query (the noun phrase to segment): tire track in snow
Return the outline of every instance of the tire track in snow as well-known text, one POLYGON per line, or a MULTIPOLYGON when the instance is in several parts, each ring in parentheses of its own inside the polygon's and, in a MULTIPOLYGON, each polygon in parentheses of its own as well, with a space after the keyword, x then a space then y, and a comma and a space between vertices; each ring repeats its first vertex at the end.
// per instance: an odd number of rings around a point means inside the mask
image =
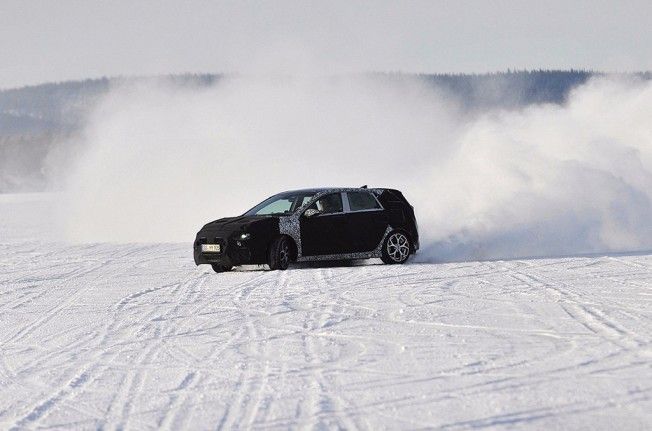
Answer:
MULTIPOLYGON (((27 409, 31 411, 15 423, 13 427, 22 428, 28 424, 31 426, 37 425, 40 420, 48 415, 50 411, 63 402, 76 395, 82 387, 93 381, 90 376, 101 374, 107 367, 100 367, 98 363, 100 356, 96 348, 94 358, 88 363, 83 365, 84 370, 76 375, 72 380, 61 388, 55 391, 43 401, 39 401, 27 409)), ((41 357, 42 361, 39 364, 51 359, 53 355, 41 357)), ((102 341, 106 341, 108 334, 105 334, 102 341)), ((37 364, 32 364, 31 367, 39 366, 37 364)), ((77 340, 72 343, 77 345, 77 340)), ((85 344, 81 340, 80 345, 85 344)))
POLYGON ((516 270, 519 275, 535 284, 555 292, 560 299, 560 306, 576 321, 593 333, 623 349, 634 349, 648 345, 651 341, 640 339, 638 336, 607 316, 603 311, 596 307, 587 304, 587 300, 574 292, 572 287, 563 281, 553 280, 537 272, 531 270, 526 274, 516 270), (562 286, 563 288, 557 286, 557 284, 562 286))
MULTIPOLYGON (((30 403, 19 409, 22 411, 14 412, 14 416, 19 418, 14 422, 14 427, 22 427, 28 425, 33 426, 43 417, 47 416, 52 409, 71 396, 78 392, 79 388, 87 384, 93 367, 83 366, 81 371, 77 371, 75 376, 61 387, 53 389, 47 388, 49 394, 37 401, 30 403), (29 413, 20 413, 24 411, 29 413)), ((41 317, 24 326, 9 339, 0 344, 5 348, 9 344, 17 344, 46 324, 56 319, 91 288, 85 283, 82 288, 74 289, 77 283, 72 283, 74 293, 61 303, 51 308, 41 317)), ((93 259, 92 264, 88 268, 67 273, 65 277, 55 277, 57 284, 63 281, 71 282, 78 278, 88 275, 103 267, 103 263, 93 259)), ((53 352, 53 354, 41 356, 39 360, 43 361, 53 357, 58 352, 53 352)), ((83 345, 75 339, 71 345, 83 345)), ((18 370, 17 375, 25 374, 25 370, 18 370)), ((29 367, 34 368, 33 364, 29 367)))
MULTIPOLYGON (((204 278, 191 278, 181 282, 169 284, 163 287, 168 288, 178 286, 178 289, 173 289, 173 294, 182 295, 174 300, 176 307, 165 309, 162 314, 159 310, 153 319, 141 329, 149 333, 153 327, 153 334, 146 342, 145 347, 140 349, 138 354, 129 368, 124 381, 120 393, 113 401, 112 405, 109 409, 109 417, 112 411, 116 411, 118 419, 114 419, 117 429, 123 429, 129 426, 133 409, 138 397, 141 397, 148 376, 147 365, 153 362, 161 354, 165 344, 165 337, 174 334, 176 327, 168 323, 165 317, 173 315, 179 310, 180 304, 189 303, 191 296, 195 293, 193 288, 203 283, 204 278)), ((123 309, 125 304, 144 295, 158 290, 145 289, 139 292, 137 296, 129 295, 127 301, 121 300, 115 308, 123 309)), ((112 421, 108 421, 109 426, 112 421)))
MULTIPOLYGON (((234 387, 234 395, 229 401, 226 409, 217 427, 219 429, 231 429, 235 427, 243 417, 242 412, 246 407, 250 390, 252 376, 254 375, 252 361, 245 361, 240 364, 240 372, 234 387)), ((245 324, 246 339, 250 342, 255 332, 251 323, 248 320, 245 324)))
MULTIPOLYGON (((264 326, 260 323, 262 319, 257 319, 255 324, 259 325, 258 332, 259 341, 254 344, 254 357, 258 359, 258 362, 265 361, 260 374, 258 386, 255 391, 255 400, 245 418, 247 424, 246 428, 251 428, 255 425, 257 417, 261 415, 261 421, 264 422, 271 406, 273 396, 264 396, 269 384, 269 379, 271 372, 270 366, 269 333, 269 326, 264 326)), ((274 296, 282 300, 289 284, 290 276, 289 271, 281 271, 277 281, 269 292, 269 296, 274 296)))
POLYGON ((171 395, 168 403, 164 410, 164 416, 158 421, 158 429, 174 430, 183 428, 183 423, 188 417, 182 417, 180 411, 187 399, 190 392, 196 389, 197 382, 201 381, 202 379, 199 371, 189 371, 176 388, 173 389, 173 395, 171 395))
MULTIPOLYGON (((85 293, 91 286, 86 285, 80 289, 75 289, 71 295, 67 299, 51 308, 44 314, 21 328, 10 337, 0 342, 0 346, 4 346, 17 343, 21 341, 47 323, 61 314, 65 310, 71 306, 76 301, 78 297, 85 293)), ((74 274, 71 278, 78 278, 100 269, 104 265, 100 264, 74 274)))
MULTIPOLYGON (((332 383, 324 374, 324 369, 338 366, 340 358, 332 358, 325 363, 321 363, 320 352, 329 350, 325 343, 332 340, 319 336, 318 332, 327 327, 331 326, 336 321, 334 309, 336 301, 330 293, 332 289, 330 281, 332 277, 332 270, 329 268, 316 271, 314 288, 327 295, 325 306, 313 305, 313 310, 306 314, 306 319, 303 325, 303 340, 305 360, 305 386, 309 388, 311 392, 306 405, 300 409, 301 422, 297 425, 301 428, 330 427, 334 426, 340 429, 358 429, 359 427, 347 413, 348 402, 343 401, 339 393, 339 388, 334 388, 332 383)), ((323 304, 323 299, 319 301, 323 304)))
MULTIPOLYGON (((270 370, 267 358, 267 344, 268 338, 260 320, 262 316, 252 317, 252 311, 247 305, 252 293, 257 290, 268 288, 265 299, 277 289, 274 274, 265 271, 252 275, 237 285, 233 292, 236 309, 243 320, 243 326, 246 332, 245 341, 239 345, 238 351, 244 361, 241 368, 236 385, 236 389, 218 425, 218 429, 231 429, 237 424, 246 423, 252 427, 263 404, 262 399, 267 386, 270 370)), ((287 274, 280 276, 282 283, 287 274)), ((269 403, 264 407, 269 409, 269 403)))
POLYGON ((83 371, 83 372, 74 377, 65 387, 59 390, 53 395, 49 397, 44 401, 33 407, 29 413, 17 421, 15 423, 10 429, 13 430, 19 430, 28 427, 32 427, 36 425, 38 420, 49 412, 53 408, 63 401, 82 389, 88 382, 89 378, 89 371, 83 371))
MULTIPOLYGON (((195 369, 194 371, 190 371, 179 385, 173 392, 181 392, 181 394, 173 393, 168 400, 168 406, 164 409, 164 413, 159 422, 159 427, 163 429, 179 429, 186 422, 192 418, 192 412, 182 410, 184 405, 188 403, 189 398, 194 394, 197 387, 203 380, 203 373, 199 370, 195 369)), ((222 345, 215 345, 206 357, 202 358, 200 362, 210 363, 229 349, 241 338, 243 331, 238 331, 232 336, 222 345)), ((191 293, 193 298, 193 302, 198 302, 199 288, 203 285, 207 278, 205 274, 197 282, 192 284, 192 288, 191 293)), ((195 308, 191 315, 196 315, 198 310, 202 309, 203 305, 195 308)), ((178 326, 177 331, 183 328, 178 326)))
MULTIPOLYGON (((109 354, 110 357, 104 366, 99 367, 98 364, 101 357, 106 356, 107 350, 113 346, 107 344, 111 336, 115 335, 113 331, 119 320, 118 316, 116 311, 111 322, 105 326, 104 334, 100 337, 95 337, 101 340, 97 345, 91 347, 93 350, 93 357, 86 368, 90 370, 85 374, 91 374, 91 370, 95 374, 101 374, 115 358, 121 354, 125 346, 121 349, 117 349, 109 354)), ((68 397, 73 395, 74 391, 68 391, 64 389, 59 391, 57 396, 51 397, 45 402, 34 407, 33 411, 39 412, 39 414, 28 416, 34 419, 39 419, 44 416, 53 407, 61 401, 68 397), (39 407, 41 405, 49 407, 46 409, 39 407)), ((146 319, 151 314, 151 310, 150 312, 139 317, 146 319)), ((116 307, 118 310, 122 307, 116 307)))

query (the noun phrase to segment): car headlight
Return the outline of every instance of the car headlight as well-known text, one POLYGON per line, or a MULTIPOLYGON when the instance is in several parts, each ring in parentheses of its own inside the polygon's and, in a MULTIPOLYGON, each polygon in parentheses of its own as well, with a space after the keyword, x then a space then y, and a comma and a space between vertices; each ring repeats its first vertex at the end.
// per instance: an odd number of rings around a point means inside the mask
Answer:
POLYGON ((249 233, 241 233, 238 237, 238 239, 243 240, 247 240, 251 238, 251 234, 249 233))

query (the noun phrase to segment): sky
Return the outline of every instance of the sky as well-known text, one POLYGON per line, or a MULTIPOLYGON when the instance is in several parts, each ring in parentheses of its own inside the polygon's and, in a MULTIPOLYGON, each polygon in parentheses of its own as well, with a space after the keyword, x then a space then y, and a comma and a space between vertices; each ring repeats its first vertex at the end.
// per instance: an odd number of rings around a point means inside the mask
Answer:
POLYGON ((586 69, 606 71, 639 71, 652 69, 652 33, 649 29, 652 6, 651 0, 609 1, 594 0, 444 1, 267 1, 185 1, 0 0, 0 89, 46 82, 123 75, 142 75, 191 72, 196 73, 318 73, 331 74, 369 71, 419 73, 477 73, 515 69, 586 69))

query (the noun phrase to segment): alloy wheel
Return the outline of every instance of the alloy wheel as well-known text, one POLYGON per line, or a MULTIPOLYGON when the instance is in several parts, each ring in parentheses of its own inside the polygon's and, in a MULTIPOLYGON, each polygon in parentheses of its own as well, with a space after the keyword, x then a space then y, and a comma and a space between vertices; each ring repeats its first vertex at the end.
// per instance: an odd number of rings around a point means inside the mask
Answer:
POLYGON ((283 241, 281 245, 281 247, 279 251, 279 260, 281 267, 286 267, 289 265, 290 255, 290 251, 289 246, 287 241, 283 241))
POLYGON ((398 262, 402 262, 408 258, 410 252, 410 248, 409 241, 405 234, 398 232, 394 232, 389 238, 387 242, 387 252, 389 256, 393 261, 398 262))

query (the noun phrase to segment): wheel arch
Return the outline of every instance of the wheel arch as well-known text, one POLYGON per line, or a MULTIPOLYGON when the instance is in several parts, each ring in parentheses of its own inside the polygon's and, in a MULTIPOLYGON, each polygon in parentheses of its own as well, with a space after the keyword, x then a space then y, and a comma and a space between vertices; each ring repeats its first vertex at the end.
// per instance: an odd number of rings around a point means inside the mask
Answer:
POLYGON ((266 252, 268 255, 272 245, 276 239, 283 237, 287 239, 290 245, 291 255, 291 261, 296 262, 298 255, 298 248, 296 243, 294 239, 289 234, 282 233, 272 237, 268 243, 266 252))

